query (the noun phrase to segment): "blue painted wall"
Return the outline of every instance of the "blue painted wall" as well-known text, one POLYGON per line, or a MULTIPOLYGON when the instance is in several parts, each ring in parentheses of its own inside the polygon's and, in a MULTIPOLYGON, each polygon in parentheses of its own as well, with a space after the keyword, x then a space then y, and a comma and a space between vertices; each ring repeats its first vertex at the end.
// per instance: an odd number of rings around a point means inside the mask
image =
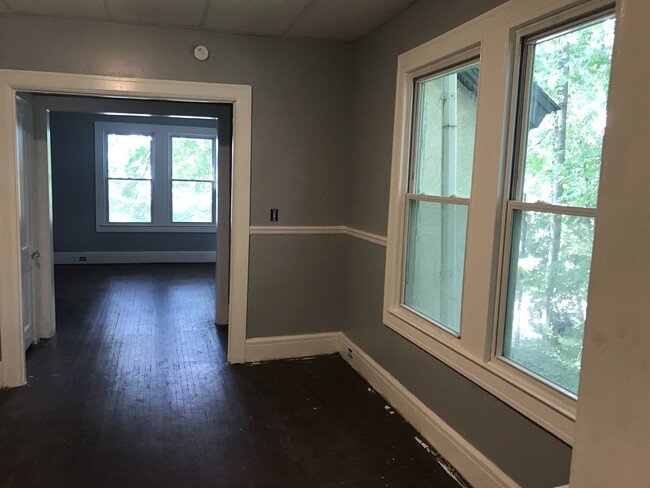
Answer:
MULTIPOLYGON (((163 117, 144 117, 101 115, 94 113, 52 111, 50 115, 54 244, 54 252, 153 251, 216 251, 216 230, 212 233, 129 233, 97 232, 95 222, 95 121, 130 122, 165 125, 215 127, 215 119, 183 119, 163 117)), ((148 113, 163 113, 174 114, 192 112, 191 108, 198 104, 182 104, 139 101, 131 104, 130 110, 142 114, 144 109, 148 109, 148 113)), ((92 106, 95 110, 99 102, 105 107, 101 112, 125 113, 130 102, 92 99, 92 106)), ((209 116, 211 105, 197 106, 196 115, 209 116)), ((76 97, 74 106, 78 109, 80 100, 76 97)), ((55 105, 60 106, 60 97, 55 105)), ((42 97, 50 100, 55 97, 42 97)))

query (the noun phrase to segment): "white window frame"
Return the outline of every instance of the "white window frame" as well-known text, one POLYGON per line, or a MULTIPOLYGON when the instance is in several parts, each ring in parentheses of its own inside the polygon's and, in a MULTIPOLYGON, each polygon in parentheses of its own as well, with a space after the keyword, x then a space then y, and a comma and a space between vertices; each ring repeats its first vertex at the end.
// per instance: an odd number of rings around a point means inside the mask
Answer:
POLYGON ((616 12, 610 2, 603 8, 576 9, 567 13, 560 22, 555 18, 547 19, 517 31, 515 57, 517 64, 516 73, 520 79, 512 80, 519 85, 512 92, 512 105, 509 136, 509 144, 510 154, 506 170, 506 192, 503 205, 502 241, 498 282, 499 286, 498 314, 494 357, 499 360, 531 377, 542 384, 564 395, 577 400, 577 396, 509 359, 503 355, 508 296, 508 287, 510 280, 514 215, 516 211, 527 212, 538 212, 571 216, 596 218, 597 207, 579 207, 541 202, 525 202, 519 196, 523 191, 526 141, 521 131, 528 123, 529 95, 532 73, 531 68, 532 62, 524 42, 547 37, 555 33, 564 31, 611 15, 616 12))
POLYGON ((502 266, 506 237, 505 209, 510 190, 508 181, 513 153, 515 111, 520 68, 520 39, 535 29, 545 29, 552 25, 565 25, 568 21, 611 6, 613 2, 598 0, 578 2, 571 0, 512 0, 441 36, 400 56, 398 62, 385 280, 383 321, 386 325, 569 444, 573 444, 575 432, 576 400, 515 367, 497 356, 500 313, 499 303, 502 266), (468 218, 460 337, 452 335, 403 306, 403 267, 406 237, 406 212, 414 89, 414 81, 423 74, 448 65, 474 49, 480 50, 480 70, 471 193, 468 218))
POLYGON ((216 210, 217 132, 216 128, 188 126, 179 126, 125 122, 96 121, 95 126, 95 146, 96 232, 165 232, 212 233, 216 232, 217 215, 216 210), (152 138, 152 149, 151 153, 152 167, 151 175, 152 181, 152 221, 148 223, 112 223, 108 221, 108 210, 107 137, 108 133, 129 134, 150 134, 152 138), (172 222, 172 137, 191 137, 211 139, 213 147, 212 215, 211 222, 195 223, 172 222))
MULTIPOLYGON (((413 193, 416 165, 416 147, 419 134, 417 134, 419 127, 418 121, 419 101, 416 85, 428 79, 437 78, 473 65, 478 64, 480 69, 480 54, 478 46, 474 46, 446 59, 424 68, 413 73, 411 114, 412 126, 409 131, 410 135, 410 143, 404 194, 404 221, 402 247, 402 258, 400 280, 400 307, 397 313, 407 316, 414 327, 426 334, 431 334, 435 337, 444 337, 448 340, 453 342, 459 339, 462 331, 457 332, 436 320, 427 317, 413 308, 405 304, 406 249, 408 239, 410 210, 409 205, 412 201, 464 206, 469 209, 471 202, 471 187, 469 197, 445 196, 437 196, 413 193)), ((461 309, 461 323, 462 321, 462 307, 461 309)))

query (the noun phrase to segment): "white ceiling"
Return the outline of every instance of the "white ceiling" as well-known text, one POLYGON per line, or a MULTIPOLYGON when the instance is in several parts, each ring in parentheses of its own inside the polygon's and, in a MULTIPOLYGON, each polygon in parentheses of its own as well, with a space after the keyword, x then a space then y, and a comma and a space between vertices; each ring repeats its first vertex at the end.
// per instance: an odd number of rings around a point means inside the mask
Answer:
POLYGON ((410 5, 415 0, 0 0, 0 13, 14 13, 83 18, 126 23, 191 28, 205 30, 285 37, 298 37, 327 40, 354 41, 390 19, 410 5))

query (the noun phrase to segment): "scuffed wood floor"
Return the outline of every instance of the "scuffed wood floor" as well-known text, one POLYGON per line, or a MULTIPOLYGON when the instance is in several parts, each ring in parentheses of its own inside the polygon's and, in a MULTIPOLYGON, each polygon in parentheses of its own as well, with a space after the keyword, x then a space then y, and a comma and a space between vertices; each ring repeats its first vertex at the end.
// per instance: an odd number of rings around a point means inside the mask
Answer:
POLYGON ((5 487, 380 487, 459 487, 415 440, 416 433, 403 419, 385 409, 385 402, 337 355, 307 360, 279 361, 251 366, 226 366, 227 330, 214 326, 214 278, 212 265, 57 266, 56 273, 57 336, 28 350, 28 386, 0 392, 0 486, 5 487))

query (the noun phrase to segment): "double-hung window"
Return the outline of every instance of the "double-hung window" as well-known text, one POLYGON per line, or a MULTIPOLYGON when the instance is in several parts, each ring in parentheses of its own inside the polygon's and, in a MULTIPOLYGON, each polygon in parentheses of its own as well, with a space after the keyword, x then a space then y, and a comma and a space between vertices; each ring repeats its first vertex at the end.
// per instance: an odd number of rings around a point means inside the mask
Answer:
POLYGON ((520 38, 522 64, 511 193, 507 203, 507 242, 502 303, 502 333, 497 353, 513 364, 573 396, 577 395, 597 201, 609 78, 615 23, 613 14, 605 13, 520 38))
POLYGON ((591 0, 578 3, 566 0, 524 0, 507 4, 399 57, 386 263, 383 318, 386 325, 569 443, 573 438, 599 181, 615 23, 612 5, 606 0, 591 0))
POLYGON ((403 305, 426 320, 456 335, 460 334, 460 320, 467 221, 471 184, 478 87, 479 65, 476 58, 462 65, 424 76, 414 81, 414 124, 412 137, 406 211, 406 244, 404 257, 403 305))
POLYGON ((95 122, 96 164, 96 214, 98 231, 121 232, 127 231, 142 232, 214 232, 216 221, 216 165, 217 147, 216 128, 113 122, 95 122))

